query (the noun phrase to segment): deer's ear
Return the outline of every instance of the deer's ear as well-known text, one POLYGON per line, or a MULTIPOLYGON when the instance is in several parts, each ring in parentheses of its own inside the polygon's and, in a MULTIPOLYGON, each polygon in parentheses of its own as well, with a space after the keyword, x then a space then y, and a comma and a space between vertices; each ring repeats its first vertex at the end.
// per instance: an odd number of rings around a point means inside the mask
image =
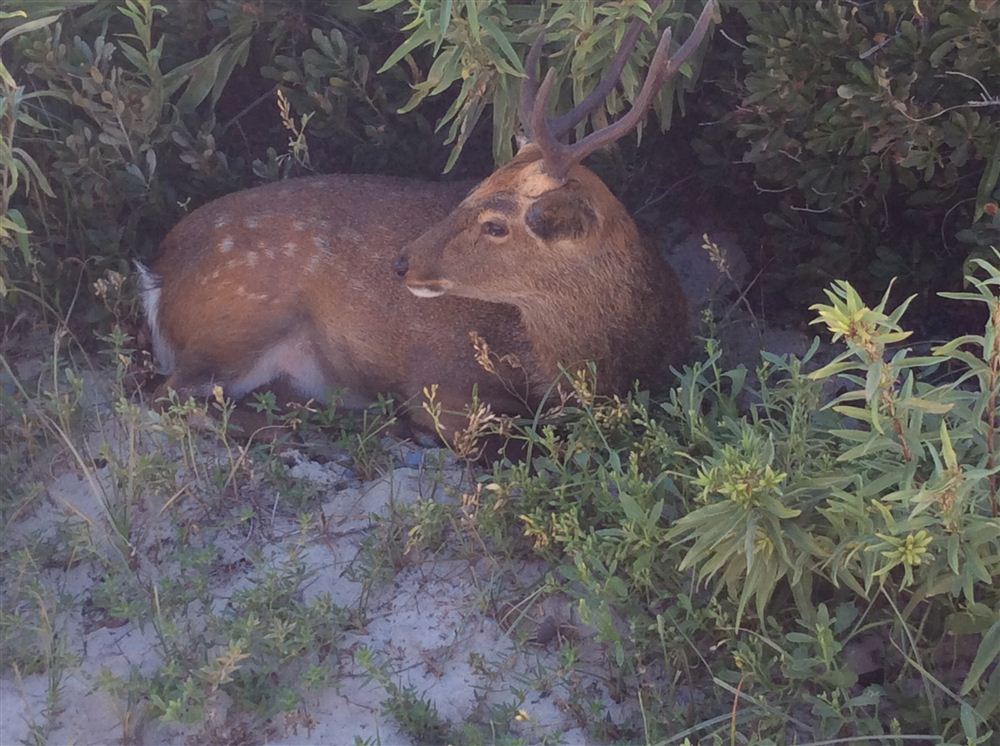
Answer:
POLYGON ((548 242, 562 240, 577 239, 589 233, 596 227, 597 216, 590 204, 580 192, 570 187, 563 187, 547 192, 535 200, 528 209, 525 215, 525 223, 529 230, 541 239, 548 242))

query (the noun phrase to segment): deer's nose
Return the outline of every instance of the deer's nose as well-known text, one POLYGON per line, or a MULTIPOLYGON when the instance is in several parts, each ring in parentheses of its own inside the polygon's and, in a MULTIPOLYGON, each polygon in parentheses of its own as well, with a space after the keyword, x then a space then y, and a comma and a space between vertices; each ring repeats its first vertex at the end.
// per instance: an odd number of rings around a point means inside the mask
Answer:
POLYGON ((408 259, 405 254, 402 254, 393 261, 392 267, 399 278, 404 278, 408 271, 409 267, 408 259))

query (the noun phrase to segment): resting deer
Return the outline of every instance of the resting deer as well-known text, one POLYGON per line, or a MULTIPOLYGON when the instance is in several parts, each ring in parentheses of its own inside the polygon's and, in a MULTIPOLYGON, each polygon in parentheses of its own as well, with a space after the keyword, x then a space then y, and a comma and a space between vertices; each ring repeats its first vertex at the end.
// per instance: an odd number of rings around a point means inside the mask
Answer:
MULTIPOLYGON (((674 274, 644 242, 631 216, 596 175, 580 164, 589 154, 627 134, 640 123, 665 80, 673 77, 705 38, 714 10, 714 0, 709 0, 685 43, 672 55, 670 29, 662 35, 641 90, 628 114, 570 145, 560 141, 611 92, 644 26, 636 20, 598 87, 570 113, 549 121, 544 112, 556 78, 550 68, 539 88, 535 74, 543 40, 540 35, 528 54, 520 111, 531 139, 511 160, 469 192, 461 185, 376 176, 334 175, 295 179, 238 192, 198 208, 170 231, 151 270, 139 265, 141 295, 159 369, 168 375, 167 385, 185 394, 206 395, 218 384, 233 398, 282 381, 303 397, 323 398, 336 390, 346 392, 346 405, 362 406, 384 391, 418 403, 426 386, 438 384, 437 399, 445 411, 462 412, 473 391, 496 412, 518 414, 538 404, 562 371, 596 363, 599 392, 623 391, 635 381, 655 385, 684 356, 688 342, 686 302, 674 274), (518 362, 488 373, 473 354, 469 332, 476 332, 497 355, 518 362)), ((419 404, 410 408, 410 419, 421 428, 432 424, 419 404)))

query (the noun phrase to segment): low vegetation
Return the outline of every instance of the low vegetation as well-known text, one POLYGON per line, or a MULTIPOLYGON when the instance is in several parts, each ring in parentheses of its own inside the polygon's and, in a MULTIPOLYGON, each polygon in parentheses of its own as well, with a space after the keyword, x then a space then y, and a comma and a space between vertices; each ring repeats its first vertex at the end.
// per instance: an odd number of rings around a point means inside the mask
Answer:
POLYGON ((903 326, 907 300, 891 309, 888 291, 877 306, 868 307, 848 283, 838 281, 827 293, 829 303, 812 306, 841 352, 821 365, 819 339, 801 360, 764 353, 757 369, 720 369, 718 345, 708 339, 702 359, 685 369, 666 401, 655 402, 638 393, 624 399, 594 400, 587 379, 577 379, 551 415, 562 423, 521 432, 531 457, 525 464, 497 466, 480 494, 504 524, 499 533, 522 533, 555 567, 552 584, 578 600, 581 616, 596 628, 620 674, 632 679, 640 702, 653 703, 625 739, 651 743, 698 726, 699 718, 731 712, 724 729, 758 743, 815 742, 842 737, 917 735, 950 743, 988 743, 1000 730, 1000 628, 996 581, 1000 566, 1000 455, 997 410, 1000 385, 1000 278, 995 262, 977 261, 970 292, 952 294, 953 300, 980 303, 985 332, 936 345, 917 345, 903 326), (693 689, 706 698, 687 708, 673 706, 693 689))
MULTIPOLYGON (((824 354, 818 338, 803 359, 764 353, 756 370, 720 368, 720 349, 711 339, 662 401, 638 392, 624 398, 594 398, 592 373, 565 381, 533 423, 507 423, 474 411, 469 422, 481 433, 495 428, 524 444, 527 459, 499 462, 467 487, 459 502, 420 501, 382 518, 358 557, 367 598, 391 579, 409 553, 453 547, 503 568, 537 554, 550 568, 542 583, 519 588, 526 608, 553 594, 572 598, 579 615, 572 634, 557 636, 570 675, 580 634, 600 642, 613 687, 634 706, 631 717, 610 724, 599 705, 579 703, 579 718, 599 739, 624 742, 826 743, 833 738, 985 745, 1000 731, 1000 598, 1000 474, 997 407, 1000 394, 1000 255, 977 261, 968 289, 950 300, 978 304, 985 330, 938 344, 920 344, 904 329, 907 300, 894 306, 890 292, 870 307, 848 283, 837 282, 813 309, 838 353, 824 354)), ((110 407, 88 401, 88 371, 70 357, 50 358, 31 384, 7 365, 4 434, 5 599, 2 621, 5 664, 21 676, 44 671, 51 678, 51 719, 58 719, 61 674, 70 662, 60 624, 79 612, 97 626, 129 622, 154 628, 160 665, 156 670, 106 676, 101 682, 131 716, 180 723, 202 721, 220 691, 238 712, 309 719, 302 695, 333 683, 339 670, 332 656, 342 632, 364 624, 365 608, 340 608, 330 596, 303 598, 309 572, 296 553, 326 532, 315 492, 303 491, 280 461, 282 439, 246 448, 224 430, 230 403, 173 403, 159 413, 135 404, 129 381, 139 355, 124 336, 111 335, 109 350, 118 370, 110 407), (208 577, 228 570, 211 537, 264 525, 269 494, 279 499, 298 536, 282 562, 259 557, 252 585, 232 595, 219 615, 208 577), (96 520, 67 514, 65 522, 26 533, 16 526, 44 500, 47 467, 62 461, 89 481, 102 509, 96 520), (103 568, 83 598, 59 590, 80 566, 103 568), (147 517, 154 506, 169 521, 159 526, 147 517), (209 423, 208 433, 191 430, 192 421, 209 423), (206 406, 221 412, 203 421, 206 406)), ((369 448, 392 412, 384 405, 361 418, 314 407, 272 413, 276 428, 301 433, 299 447, 324 449, 312 428, 332 425, 356 471, 389 469, 391 455, 369 448)), ((482 727, 446 721, 420 692, 398 683, 370 649, 357 662, 386 693, 385 710, 419 742, 482 743, 482 727)), ((494 729, 519 717, 516 703, 489 715, 494 742, 520 742, 494 729)))

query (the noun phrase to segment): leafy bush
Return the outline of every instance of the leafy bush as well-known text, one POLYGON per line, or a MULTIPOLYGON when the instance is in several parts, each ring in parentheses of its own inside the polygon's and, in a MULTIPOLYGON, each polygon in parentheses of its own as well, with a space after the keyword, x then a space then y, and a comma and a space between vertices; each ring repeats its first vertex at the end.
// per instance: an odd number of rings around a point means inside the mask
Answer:
MULTIPOLYGON (((546 61, 556 69, 562 85, 555 98, 557 111, 567 111, 582 100, 597 84, 615 54, 631 19, 641 19, 654 29, 662 30, 667 24, 679 29, 685 11, 700 12, 703 2, 691 0, 661 3, 585 3, 549 1, 530 3, 430 0, 418 4, 410 2, 405 14, 413 18, 403 29, 411 33, 382 66, 383 71, 402 61, 409 52, 422 47, 432 47, 436 59, 402 111, 410 111, 428 97, 453 91, 453 84, 462 83, 450 107, 437 124, 439 128, 448 125, 448 142, 454 145, 447 167, 452 167, 487 106, 492 107, 493 151, 496 162, 503 163, 513 155, 513 134, 518 131, 518 97, 525 71, 522 62, 531 44, 544 29, 547 40, 559 45, 546 61)), ((599 124, 621 113, 639 92, 647 64, 659 38, 648 32, 639 41, 621 76, 621 85, 590 118, 599 124)), ((677 80, 666 84, 652 107, 663 127, 669 127, 677 80)), ((406 0, 373 0, 363 7, 382 12, 403 5, 406 0)))
POLYGON ((79 287, 109 270, 127 271, 130 258, 148 255, 184 212, 224 192, 310 170, 375 170, 430 174, 439 171, 443 158, 428 143, 431 128, 419 114, 401 118, 395 113, 408 94, 408 77, 401 71, 377 77, 369 58, 382 59, 393 46, 394 17, 362 13, 346 2, 236 2, 232 0, 157 5, 152 0, 18 2, 0 18, 0 35, 5 65, 0 73, 0 124, 4 133, 0 162, 3 167, 0 238, 1 303, 9 307, 35 297, 61 318, 79 295, 79 287), (274 110, 278 85, 300 112, 274 110))
POLYGON ((753 182, 739 181, 741 188, 764 191, 779 202, 765 219, 774 230, 766 272, 768 280, 792 291, 795 300, 804 301, 832 276, 851 277, 873 292, 897 275, 907 287, 931 295, 935 288, 959 284, 964 261, 983 255, 1000 240, 1000 58, 1000 4, 993 2, 848 2, 775 4, 742 1, 726 3, 727 28, 744 50, 734 86, 731 71, 716 72, 725 90, 717 107, 723 123, 699 144, 706 161, 721 166, 722 177, 732 183, 732 160, 752 166, 753 182))
POLYGON ((963 336, 916 355, 900 322, 910 299, 890 311, 888 294, 870 308, 847 282, 837 282, 814 310, 843 352, 817 368, 818 339, 802 360, 765 353, 753 377, 743 368, 720 370, 718 347, 709 342, 706 358, 685 369, 667 401, 655 405, 640 395, 596 401, 578 381, 572 397, 554 408, 566 425, 524 431, 531 462, 496 467, 481 495, 494 497, 495 517, 529 537, 538 551, 558 565, 557 575, 611 650, 615 665, 637 674, 641 701, 664 703, 653 719, 662 734, 717 733, 713 717, 732 708, 732 726, 756 743, 794 742, 796 734, 814 739, 902 734, 943 737, 947 743, 986 743, 1000 731, 1000 584, 1000 265, 975 260, 970 292, 950 294, 951 299, 982 304, 986 319, 984 334, 963 336), (698 706, 674 708, 681 680, 698 706))

